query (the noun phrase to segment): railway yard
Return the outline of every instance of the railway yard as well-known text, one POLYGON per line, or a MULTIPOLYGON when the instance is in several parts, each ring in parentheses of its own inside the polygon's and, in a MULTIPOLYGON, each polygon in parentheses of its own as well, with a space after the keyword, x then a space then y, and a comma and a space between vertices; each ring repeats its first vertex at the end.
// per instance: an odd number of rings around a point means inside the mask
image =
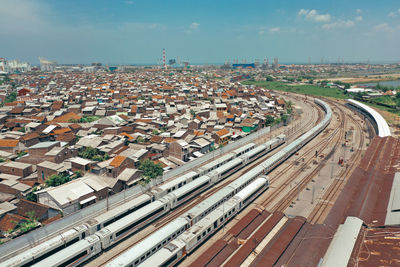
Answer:
POLYGON ((22 253, 0 265, 9 266, 35 265, 40 266, 75 265, 98 266, 170 266, 178 264, 182 266, 318 266, 371 266, 385 260, 369 250, 391 249, 392 261, 385 261, 390 267, 400 263, 396 258, 400 254, 395 250, 399 221, 395 189, 400 183, 400 176, 396 173, 400 167, 400 142, 387 133, 376 115, 366 119, 372 113, 353 103, 306 97, 299 95, 284 95, 292 100, 297 114, 287 126, 275 129, 267 134, 258 136, 254 141, 234 150, 225 152, 224 156, 213 159, 187 173, 173 178, 154 188, 141 197, 128 199, 121 205, 102 215, 94 217, 81 226, 83 230, 62 244, 52 248, 44 246, 35 249, 45 252, 32 252, 27 256, 22 253), (385 232, 393 243, 383 246, 385 236, 385 232), (340 258, 343 265, 334 265, 335 258, 340 258))

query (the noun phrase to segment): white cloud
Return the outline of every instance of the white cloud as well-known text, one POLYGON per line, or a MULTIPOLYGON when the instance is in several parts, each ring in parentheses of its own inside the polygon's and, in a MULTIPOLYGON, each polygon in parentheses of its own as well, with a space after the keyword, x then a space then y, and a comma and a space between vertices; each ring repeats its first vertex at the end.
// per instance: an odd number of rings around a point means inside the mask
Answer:
POLYGON ((257 33, 261 36, 265 34, 265 31, 264 30, 261 30, 257 33))
POLYGON ((329 24, 325 24, 321 27, 324 29, 328 29, 327 30, 331 29, 342 28, 349 28, 354 26, 356 24, 352 21, 350 20, 344 21, 346 20, 339 20, 329 24))
POLYGON ((398 10, 390 12, 388 14, 389 17, 395 17, 399 15, 400 15, 400 7, 398 10))
POLYGON ((329 22, 331 19, 331 15, 329 14, 319 14, 317 10, 313 9, 312 10, 300 9, 298 13, 299 16, 304 16, 305 19, 309 21, 318 22, 329 22))
POLYGON ((269 29, 269 32, 272 33, 279 33, 281 29, 279 28, 281 27, 273 27, 269 29))
POLYGON ((200 24, 201 23, 194 22, 190 24, 189 28, 193 30, 195 30, 199 28, 200 24))
POLYGON ((356 13, 359 14, 363 13, 362 12, 362 10, 360 9, 356 9, 356 13))
POLYGON ((373 27, 373 29, 374 31, 379 32, 392 33, 396 31, 396 28, 394 28, 387 23, 383 23, 378 25, 377 25, 373 27))
POLYGON ((357 21, 362 21, 363 19, 363 17, 361 16, 356 16, 355 19, 357 21))

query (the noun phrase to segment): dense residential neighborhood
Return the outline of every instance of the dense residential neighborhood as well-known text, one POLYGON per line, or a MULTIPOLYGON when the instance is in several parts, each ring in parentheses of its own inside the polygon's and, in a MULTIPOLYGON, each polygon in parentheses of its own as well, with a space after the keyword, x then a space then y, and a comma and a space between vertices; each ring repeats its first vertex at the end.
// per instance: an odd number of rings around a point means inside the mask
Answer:
POLYGON ((140 70, 133 72, 106 72, 101 70, 93 73, 59 71, 47 73, 11 74, 0 86, 0 96, 2 103, 0 110, 0 221, 2 242, 79 210, 132 186, 144 184, 170 170, 202 156, 275 122, 287 120, 287 113, 291 113, 291 103, 260 87, 242 85, 230 79, 208 79, 210 75, 218 78, 217 72, 199 71, 184 71, 140 70))

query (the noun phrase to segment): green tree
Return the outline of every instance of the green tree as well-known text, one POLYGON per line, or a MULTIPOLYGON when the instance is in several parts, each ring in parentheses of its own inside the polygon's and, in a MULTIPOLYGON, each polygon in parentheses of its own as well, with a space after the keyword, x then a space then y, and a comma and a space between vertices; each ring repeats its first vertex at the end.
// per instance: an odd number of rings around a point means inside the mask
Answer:
POLYGON ((31 190, 33 191, 29 193, 26 197, 26 199, 33 202, 37 202, 37 195, 34 193, 38 191, 38 189, 39 188, 35 187, 31 190))
POLYGON ((162 175, 163 171, 163 168, 161 164, 159 163, 157 163, 157 164, 152 161, 148 159, 141 161, 139 166, 138 169, 143 171, 143 176, 147 178, 153 179, 157 177, 162 175))
POLYGON ((269 126, 273 124, 274 120, 275 120, 273 116, 269 115, 267 115, 266 118, 266 126, 269 126))
POLYGON ((289 116, 285 114, 284 113, 281 117, 282 122, 286 125, 288 120, 289 116))
POLYGON ((99 154, 99 152, 97 148, 87 147, 86 148, 78 153, 79 156, 83 158, 89 159, 93 159, 95 156, 99 154))
POLYGON ((267 76, 266 79, 267 83, 268 82, 274 81, 273 77, 271 76, 267 76))
POLYGON ((154 135, 159 135, 159 131, 155 129, 152 131, 153 136, 154 135))
POLYGON ((61 185, 70 181, 71 181, 70 177, 66 175, 62 174, 54 174, 50 176, 45 182, 47 186, 51 186, 55 187, 61 185))
POLYGON ((139 143, 143 143, 144 142, 144 138, 142 136, 138 136, 136 140, 138 144, 139 143))

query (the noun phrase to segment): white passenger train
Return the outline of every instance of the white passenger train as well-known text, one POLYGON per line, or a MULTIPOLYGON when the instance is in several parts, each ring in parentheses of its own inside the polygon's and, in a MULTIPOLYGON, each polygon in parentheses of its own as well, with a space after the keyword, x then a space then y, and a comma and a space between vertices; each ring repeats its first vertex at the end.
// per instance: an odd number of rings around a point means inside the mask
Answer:
MULTIPOLYGON (((132 233, 137 231, 144 226, 185 202, 240 169, 250 162, 266 154, 282 144, 286 141, 286 136, 282 134, 266 142, 265 144, 257 146, 253 143, 248 144, 225 155, 201 167, 197 172, 192 171, 178 178, 156 187, 149 193, 142 194, 134 199, 127 202, 118 207, 87 221, 83 225, 76 227, 41 244, 25 251, 11 258, 0 264, 0 266, 29 266, 42 260, 50 255, 66 248, 79 241, 86 242, 84 237, 95 234, 102 240, 102 248, 104 249, 118 242, 123 238, 132 233), (64 238, 66 232, 69 238, 64 238)), ((199 218, 223 201, 219 200, 212 205, 206 205, 208 208, 202 212, 193 212, 187 216, 190 224, 197 221, 199 218)), ((222 198, 225 199, 237 192, 237 189, 226 190, 227 194, 222 198)), ((87 258, 93 254, 88 254, 83 258, 87 258)))
MULTIPOLYGON (((247 185, 257 177, 269 172, 306 144, 327 127, 331 120, 332 112, 329 106, 321 100, 315 99, 315 102, 325 110, 326 114, 324 119, 309 131, 262 163, 252 169, 230 184, 189 211, 181 218, 188 219, 193 226, 191 229, 196 226, 195 220, 198 227, 203 224, 205 218, 216 218, 218 214, 222 214, 220 202, 221 203, 234 192, 235 194, 241 189, 247 185)), ((167 251, 163 249, 155 260, 149 265, 146 262, 146 266, 156 266, 158 265, 167 266, 174 263, 177 258, 184 256, 184 254, 191 251, 200 244, 204 233, 204 240, 207 234, 211 233, 213 227, 210 227, 210 230, 203 231, 200 236, 190 231, 184 236, 196 236, 196 240, 189 238, 179 238, 180 242, 170 243, 167 249, 172 251, 171 257, 164 262, 158 263, 159 257, 169 255, 167 251)), ((146 238, 137 245, 132 247, 110 262, 107 266, 136 266, 142 263, 158 251, 158 247, 153 247, 139 255, 133 251, 139 250, 139 245, 149 241, 146 238)), ((243 199, 239 200, 237 195, 226 202, 222 207, 224 210, 224 218, 219 217, 218 220, 228 219, 234 215, 231 214, 238 211, 238 206, 243 205, 243 199)), ((158 231, 149 237, 149 240, 154 241, 155 236, 161 232, 158 231)), ((217 221, 214 231, 221 225, 217 221)), ((168 234, 176 234, 176 232, 168 234)))
MULTIPOLYGON (((152 191, 152 194, 145 196, 137 203, 137 198, 131 201, 131 207, 125 206, 123 211, 120 206, 112 213, 107 213, 91 220, 85 224, 88 232, 77 233, 73 243, 68 246, 64 243, 53 245, 43 244, 43 249, 40 254, 36 250, 30 249, 0 264, 0 266, 30 266, 36 262, 36 266, 43 266, 76 265, 86 261, 100 252, 119 241, 123 237, 135 231, 204 190, 245 165, 251 160, 260 157, 274 148, 285 142, 286 137, 282 135, 277 137, 256 149, 250 144, 226 155, 200 168, 198 172, 194 172, 186 176, 177 183, 173 181, 167 183, 152 191), (51 255, 42 261, 39 261, 44 254, 51 255), (238 165, 238 161, 232 162, 237 158, 241 159, 242 163, 238 165), (230 168, 224 167, 224 164, 229 164, 230 168), (94 232, 90 237, 84 237, 94 232)), ((270 171, 306 144, 329 124, 332 114, 330 107, 322 101, 317 99, 314 101, 325 109, 326 116, 319 124, 283 149, 230 184, 186 213, 181 217, 165 226, 155 233, 159 233, 156 238, 154 234, 140 242, 143 246, 134 253, 130 249, 112 261, 108 266, 135 266, 139 256, 139 264, 161 249, 164 245, 173 239, 216 209, 227 199, 237 193, 257 177, 270 171)))
POLYGON ((268 177, 260 177, 255 180, 249 185, 238 193, 233 197, 203 218, 174 240, 173 240, 164 247, 144 261, 134 262, 133 266, 150 266, 154 267, 159 266, 170 266, 175 264, 182 260, 185 256, 193 251, 232 218, 249 204, 265 190, 268 188, 268 177))

